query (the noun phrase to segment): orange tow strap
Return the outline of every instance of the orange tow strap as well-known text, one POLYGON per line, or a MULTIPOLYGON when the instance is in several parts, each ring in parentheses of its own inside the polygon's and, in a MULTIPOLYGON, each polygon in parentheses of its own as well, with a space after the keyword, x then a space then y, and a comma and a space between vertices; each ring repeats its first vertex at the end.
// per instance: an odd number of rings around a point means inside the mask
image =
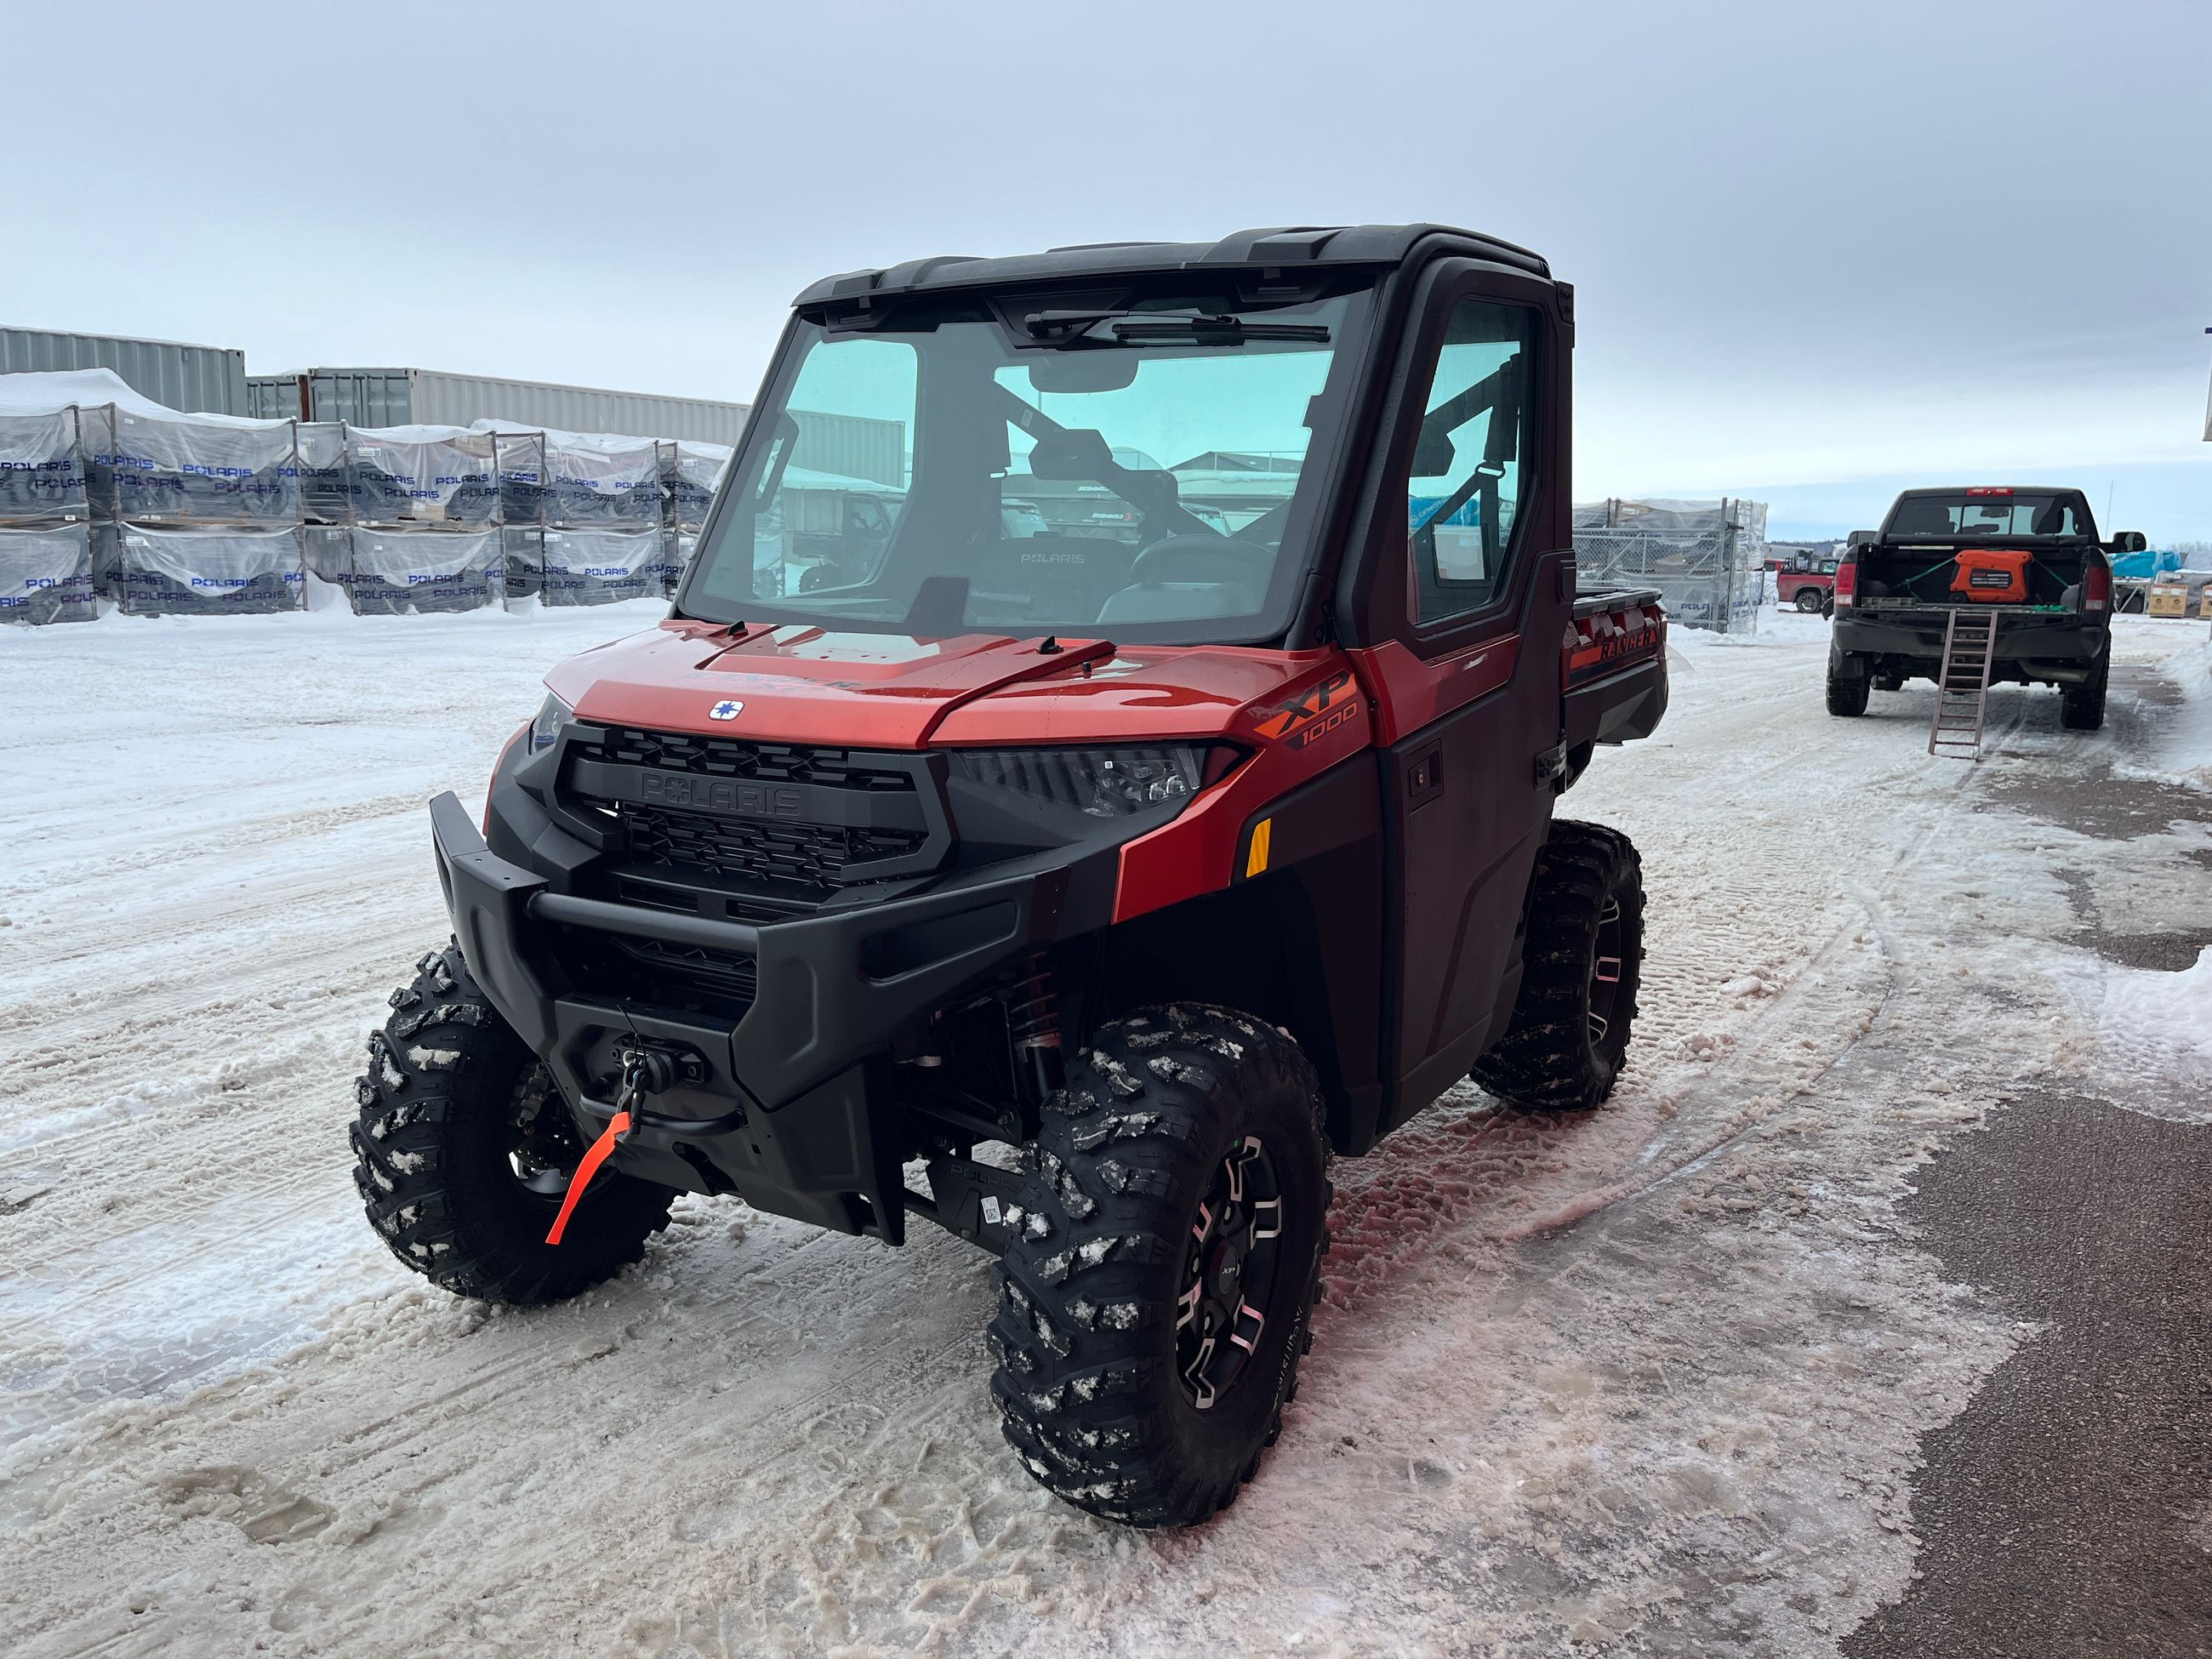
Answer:
POLYGON ((631 1120, 628 1110, 617 1110, 605 1129, 580 1160, 568 1185, 561 1209, 544 1242, 550 1246, 559 1246, 571 1214, 601 1164, 611 1155, 619 1138, 629 1129, 631 1120))

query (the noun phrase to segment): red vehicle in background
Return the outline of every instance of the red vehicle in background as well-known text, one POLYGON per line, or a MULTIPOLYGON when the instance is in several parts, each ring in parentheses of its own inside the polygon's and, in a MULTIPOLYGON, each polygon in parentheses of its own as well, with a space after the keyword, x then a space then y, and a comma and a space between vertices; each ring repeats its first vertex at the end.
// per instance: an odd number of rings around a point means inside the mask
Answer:
POLYGON ((1825 556, 1802 550, 1790 556, 1770 561, 1776 574, 1778 604, 1808 613, 1832 614, 1833 592, 1838 561, 1832 554, 1825 556))

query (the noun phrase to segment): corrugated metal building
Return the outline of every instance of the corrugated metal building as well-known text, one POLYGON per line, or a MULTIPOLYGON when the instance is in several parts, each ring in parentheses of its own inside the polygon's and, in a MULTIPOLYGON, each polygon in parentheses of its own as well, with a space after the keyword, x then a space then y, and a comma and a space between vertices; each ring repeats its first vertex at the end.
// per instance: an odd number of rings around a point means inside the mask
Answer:
POLYGON ((480 418, 497 419, 562 430, 736 444, 750 410, 743 404, 400 368, 317 368, 294 374, 252 376, 248 382, 251 413, 262 417, 291 417, 374 428, 413 424, 467 425, 480 418))
POLYGON ((0 327, 0 373, 107 368, 142 395, 179 411, 241 415, 251 413, 242 350, 152 340, 0 327))

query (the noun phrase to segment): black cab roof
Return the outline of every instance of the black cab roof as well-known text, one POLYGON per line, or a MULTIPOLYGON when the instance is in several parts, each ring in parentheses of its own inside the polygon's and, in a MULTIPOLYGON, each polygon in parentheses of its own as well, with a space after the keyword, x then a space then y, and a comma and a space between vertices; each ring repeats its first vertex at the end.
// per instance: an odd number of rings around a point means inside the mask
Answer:
POLYGON ((1457 252, 1516 269, 1542 280, 1551 279, 1547 262, 1528 249, 1478 233, 1431 223, 1347 227, 1273 227, 1238 231, 1213 242, 1131 241, 1065 246, 1034 254, 1005 257, 941 256, 826 276, 808 286, 793 302, 799 307, 871 296, 953 289, 1184 270, 1400 264, 1431 240, 1437 252, 1457 252))

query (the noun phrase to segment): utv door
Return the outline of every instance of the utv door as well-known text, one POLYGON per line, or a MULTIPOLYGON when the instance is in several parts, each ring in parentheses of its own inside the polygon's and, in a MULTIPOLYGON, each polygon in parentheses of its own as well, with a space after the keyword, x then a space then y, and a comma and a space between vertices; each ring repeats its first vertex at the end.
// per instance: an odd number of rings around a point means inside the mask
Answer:
POLYGON ((1509 1021, 1518 984, 1525 895, 1555 799, 1551 759, 1561 736, 1560 652, 1575 588, 1566 479, 1571 324, 1564 289, 1477 260, 1445 259, 1424 276, 1384 427, 1358 568, 1346 574, 1357 659, 1376 699, 1386 854, 1382 1048, 1385 1081, 1378 1133, 1397 1126, 1457 1081, 1509 1021))

